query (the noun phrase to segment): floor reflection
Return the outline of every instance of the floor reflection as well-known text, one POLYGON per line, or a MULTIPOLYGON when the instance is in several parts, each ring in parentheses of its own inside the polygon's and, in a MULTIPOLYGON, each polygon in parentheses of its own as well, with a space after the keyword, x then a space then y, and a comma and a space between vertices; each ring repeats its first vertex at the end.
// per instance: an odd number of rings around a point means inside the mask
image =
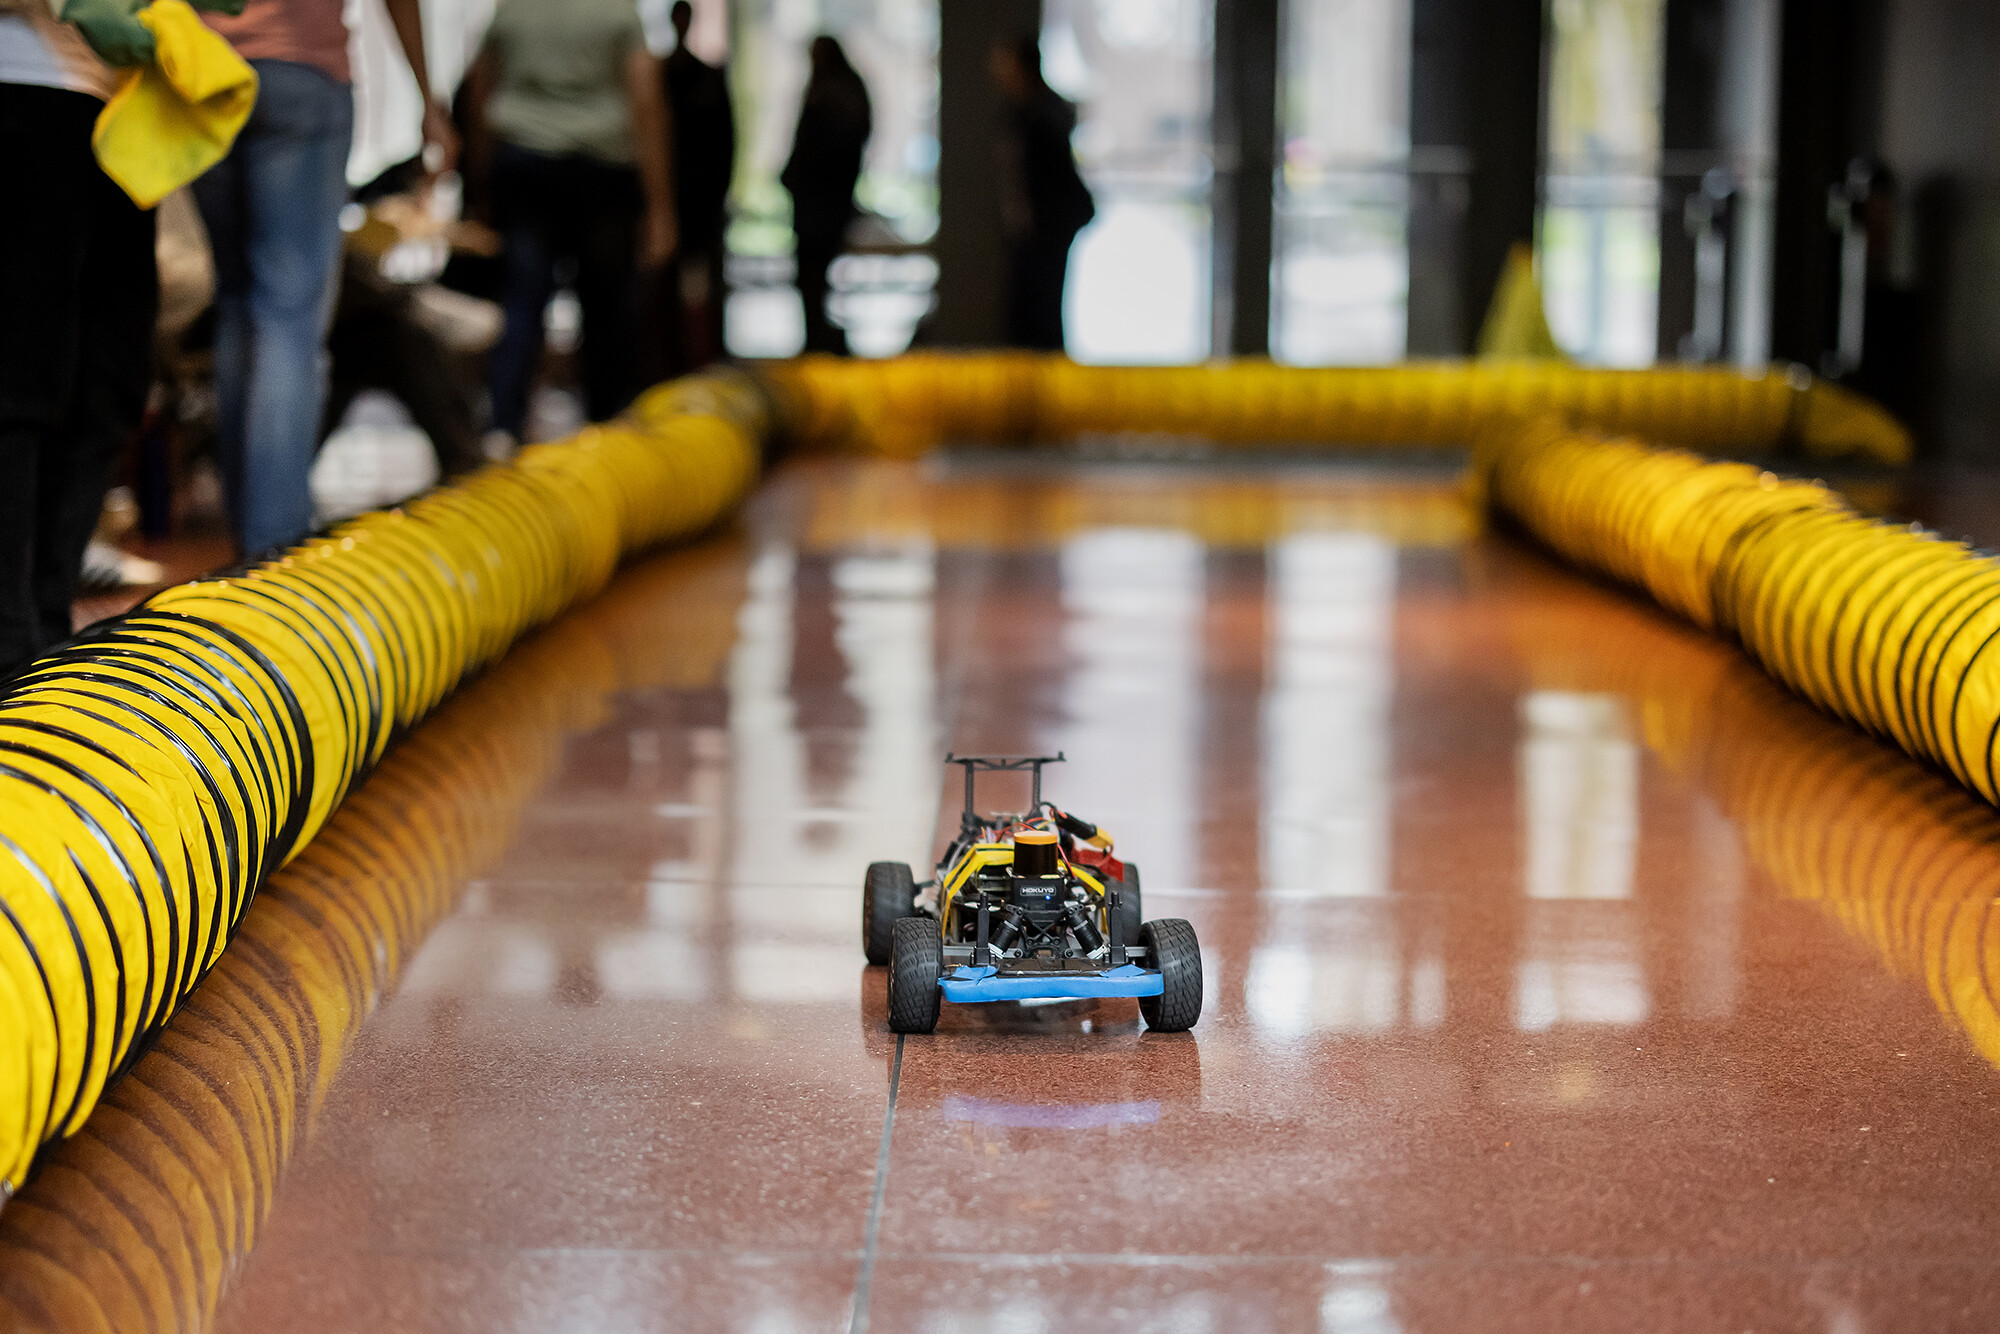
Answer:
MULTIPOLYGON (((207 1327, 227 1281, 255 1244, 287 1164, 312 1129, 361 1029, 472 877, 512 842, 521 809, 555 766, 567 735, 593 724, 608 691, 672 674, 700 650, 683 636, 680 652, 638 659, 613 623, 682 586, 729 557, 721 550, 632 572, 602 599, 524 644, 396 748, 303 854, 265 884, 234 943, 160 1038, 75 1137, 55 1145, 33 1181, 0 1212, 0 1325, 25 1329, 197 1330, 207 1327)), ((503 951, 485 981, 495 991, 541 989, 549 980, 550 962, 531 939, 503 951)))
POLYGON ((1396 550, 1386 539, 1367 533, 1301 533, 1274 542, 1268 557, 1271 637, 1264 700, 1262 823, 1264 884, 1269 890, 1311 897, 1373 897, 1388 893, 1392 794, 1388 725, 1393 678, 1392 629, 1396 572, 1396 550))
POLYGON ((1521 700, 1521 777, 1525 803, 1527 854, 1524 885, 1529 898, 1543 900, 1620 900, 1632 897, 1639 822, 1638 746, 1631 736, 1623 699, 1615 695, 1539 690, 1530 692, 1521 700))
MULTIPOLYGON (((1058 560, 1063 615, 1060 638, 1071 665, 1065 676, 1060 722, 1036 728, 1029 718, 1019 740, 1002 749, 1067 754, 1067 762, 1047 771, 1050 798, 1111 830, 1122 848, 1143 865, 1146 886, 1193 884, 1198 872, 1196 851, 1203 617, 1206 590, 1202 545, 1189 533, 1149 528, 1086 529, 1064 542, 1058 560)), ((1015 633, 1047 633, 1025 623, 1015 633)))
POLYGON ((1359 906, 1340 911, 1332 920, 1328 943, 1312 948, 1313 931, 1281 909, 1270 914, 1267 942, 1252 951, 1245 997, 1248 1015, 1260 1032, 1274 1040, 1294 1039, 1317 1033, 1377 1034, 1403 1027, 1432 1030, 1444 1021, 1447 981, 1443 959, 1428 951, 1409 957, 1399 937, 1395 916, 1359 906))
POLYGON ((807 463, 773 479, 734 538, 628 572, 600 604, 518 654, 405 744, 319 845, 265 894, 247 935, 138 1074, 0 1217, 0 1325, 224 1330, 851 1329, 864 1262, 871 1330, 1627 1328, 1636 1311, 1657 1328, 1947 1327, 2000 1306, 1989 1253, 2000 1017, 1992 990, 2000 819, 1926 771, 1788 700, 1728 648, 1471 525, 1448 479, 1370 469, 1064 464, 964 457, 923 465, 807 463), (886 1031, 883 970, 863 967, 854 933, 860 869, 881 858, 926 865, 940 829, 944 750, 1067 750, 1049 793, 1109 827, 1145 870, 1148 915, 1188 917, 1201 934, 1209 1007, 1191 1035, 1148 1034, 1130 1001, 949 1008, 937 1035, 900 1041, 886 1031))
MULTIPOLYGON (((1991 808, 1927 767, 1813 710, 1732 654, 1662 626, 1640 654, 1574 637, 1554 645, 1537 633, 1529 660, 1556 658, 1565 676, 1587 675, 1616 688, 1646 720, 1645 741, 1666 767, 1700 784, 1736 831, 1749 860, 1788 897, 1819 903, 1848 932, 1875 947, 1895 974, 1923 982, 1937 1006, 1993 1065, 2000 1066, 2000 1010, 1992 980, 2000 970, 2000 918, 1995 915, 1994 887, 2000 884, 2000 822, 1991 808)), ((1736 989, 1728 943, 1689 962, 1691 990, 1704 1011, 1727 1012, 1736 989)), ((1728 849, 1738 840, 1719 829, 1697 846, 1728 849)), ((1708 883, 1734 887, 1741 877, 1726 870, 1708 883)))

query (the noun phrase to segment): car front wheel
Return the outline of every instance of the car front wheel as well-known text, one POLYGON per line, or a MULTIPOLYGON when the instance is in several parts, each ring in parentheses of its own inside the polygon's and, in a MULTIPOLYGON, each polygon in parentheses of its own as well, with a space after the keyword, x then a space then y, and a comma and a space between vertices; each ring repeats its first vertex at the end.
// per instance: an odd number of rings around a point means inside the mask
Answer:
POLYGON ((890 1029, 898 1033, 931 1033, 936 1027, 941 1007, 940 981, 943 969, 942 938, 938 922, 927 917, 907 917, 894 924, 889 964, 888 1008, 890 1029))
POLYGON ((1142 1015, 1150 1029, 1163 1033, 1187 1031, 1199 1020, 1203 1003, 1202 966, 1198 942, 1193 927, 1183 919, 1162 919, 1144 924, 1139 937, 1149 950, 1151 963, 1162 975, 1163 989, 1159 995, 1139 998, 1142 1015))

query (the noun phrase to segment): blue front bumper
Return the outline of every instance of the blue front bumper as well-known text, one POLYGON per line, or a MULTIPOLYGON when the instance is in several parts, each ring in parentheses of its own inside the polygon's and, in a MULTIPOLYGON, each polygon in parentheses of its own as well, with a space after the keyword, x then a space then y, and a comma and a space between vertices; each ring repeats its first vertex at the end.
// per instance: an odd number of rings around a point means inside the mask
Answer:
POLYGON ((1084 998, 1141 997, 1160 995, 1163 989, 1162 974, 1129 964, 1101 973, 999 977, 995 968, 956 967, 939 981, 944 999, 955 1003, 1084 998))

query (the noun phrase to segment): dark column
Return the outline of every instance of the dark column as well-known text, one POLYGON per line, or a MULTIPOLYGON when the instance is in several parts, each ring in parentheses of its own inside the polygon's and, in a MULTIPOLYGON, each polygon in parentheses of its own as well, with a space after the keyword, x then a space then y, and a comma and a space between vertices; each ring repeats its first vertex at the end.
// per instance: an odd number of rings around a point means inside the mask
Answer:
POLYGON ((940 221, 935 250, 940 267, 938 307, 923 331, 925 342, 961 346, 995 345, 1002 341, 1005 261, 995 146, 1000 126, 1000 100, 987 71, 991 47, 1040 29, 1040 0, 951 0, 940 5, 940 159, 939 163, 940 221))
POLYGON ((1694 339, 1698 290, 1696 237, 1689 221, 1701 226, 1705 209, 1710 225, 1726 236, 1727 219, 1715 192, 1703 193, 1704 176, 1714 168, 1727 168, 1720 104, 1724 32, 1724 0, 1667 0, 1664 27, 1658 356, 1663 360, 1692 356, 1709 360, 1721 354, 1720 329, 1702 331, 1719 335, 1715 347, 1700 346, 1694 339))
POLYGON ((1213 349, 1216 355, 1254 356, 1268 354, 1276 156, 1279 19, 1278 0, 1230 0, 1215 8, 1212 133, 1215 169, 1212 197, 1213 235, 1212 287, 1213 349))
POLYGON ((1543 0, 1414 0, 1413 26, 1409 350, 1412 356, 1460 355, 1470 350, 1511 245, 1533 239, 1542 133, 1543 0))
POLYGON ((1854 156, 1870 151, 1877 114, 1875 88, 1879 59, 1879 6, 1876 0, 1785 0, 1780 41, 1780 75, 1772 344, 1774 358, 1796 361, 1818 372, 1835 345, 1839 286, 1839 240, 1828 220, 1829 190, 1845 181, 1854 156))

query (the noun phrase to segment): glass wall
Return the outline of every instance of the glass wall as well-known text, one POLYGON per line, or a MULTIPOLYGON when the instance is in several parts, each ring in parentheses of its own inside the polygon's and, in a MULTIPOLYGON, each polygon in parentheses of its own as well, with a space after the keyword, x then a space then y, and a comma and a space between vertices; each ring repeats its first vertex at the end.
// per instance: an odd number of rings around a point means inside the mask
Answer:
POLYGON ((1045 77, 1080 108, 1074 145, 1098 212, 1072 249, 1065 305, 1068 352, 1079 361, 1105 363, 1175 363, 1204 359, 1210 347, 1210 231, 1213 10, 1211 0, 1044 0, 1042 42, 1045 77))
POLYGON ((858 355, 889 355, 906 348, 917 321, 929 308, 936 266, 924 249, 937 229, 938 0, 737 0, 731 7, 731 75, 738 122, 738 155, 729 238, 731 292, 725 337, 733 355, 791 356, 803 345, 803 316, 793 278, 790 199, 777 180, 789 155, 808 69, 807 47, 822 32, 836 36, 870 89, 874 129, 856 195, 865 212, 850 238, 851 253, 835 263, 830 311, 858 355))
POLYGON ((1409 260, 1407 242, 1411 33, 1411 0, 1291 0, 1284 6, 1278 115, 1282 153, 1276 189, 1271 341, 1275 358, 1296 365, 1380 364, 1401 359, 1406 347, 1409 260))
POLYGON ((1551 0, 1543 202, 1539 230, 1540 270, 1551 331, 1564 349, 1585 362, 1617 366, 1643 366, 1655 359, 1658 319, 1663 0, 1551 0))

